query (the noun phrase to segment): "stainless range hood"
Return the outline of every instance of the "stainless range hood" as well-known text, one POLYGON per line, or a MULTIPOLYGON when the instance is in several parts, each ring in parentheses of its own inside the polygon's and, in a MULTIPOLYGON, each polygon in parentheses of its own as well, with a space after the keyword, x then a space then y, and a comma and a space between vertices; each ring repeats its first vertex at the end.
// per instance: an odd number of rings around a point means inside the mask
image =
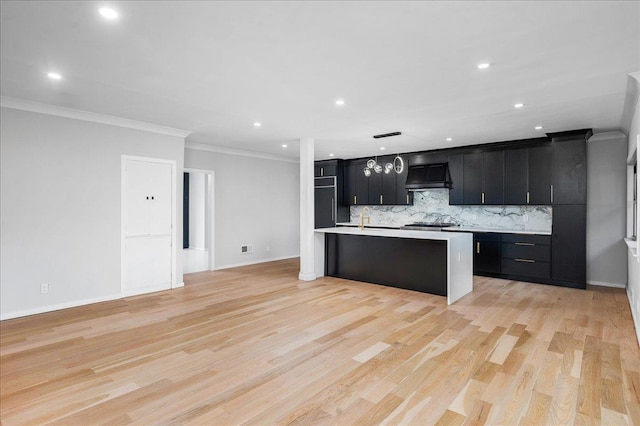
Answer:
POLYGON ((448 167, 448 163, 434 163, 436 164, 415 165, 409 166, 405 186, 407 190, 414 191, 419 191, 431 189, 451 188, 451 179, 448 167))

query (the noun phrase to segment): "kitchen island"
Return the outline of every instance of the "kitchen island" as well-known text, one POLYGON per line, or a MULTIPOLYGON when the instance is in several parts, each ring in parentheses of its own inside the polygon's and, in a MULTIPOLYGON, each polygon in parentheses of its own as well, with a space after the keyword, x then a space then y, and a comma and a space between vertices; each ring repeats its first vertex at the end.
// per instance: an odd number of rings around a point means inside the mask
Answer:
POLYGON ((473 290, 473 237, 472 233, 458 232, 452 233, 389 229, 337 227, 315 229, 315 268, 317 277, 324 275, 396 287, 445 296, 449 305, 473 290))

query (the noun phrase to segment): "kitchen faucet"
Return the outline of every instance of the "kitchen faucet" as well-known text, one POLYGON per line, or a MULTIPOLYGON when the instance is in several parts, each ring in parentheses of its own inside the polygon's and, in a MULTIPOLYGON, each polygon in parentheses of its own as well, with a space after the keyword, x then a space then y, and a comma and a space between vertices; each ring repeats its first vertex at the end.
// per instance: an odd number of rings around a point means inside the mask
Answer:
POLYGON ((364 229, 364 221, 366 218, 367 224, 370 224, 370 216, 365 216, 365 209, 367 212, 370 211, 370 208, 366 206, 362 209, 361 214, 359 229, 362 230, 364 229))

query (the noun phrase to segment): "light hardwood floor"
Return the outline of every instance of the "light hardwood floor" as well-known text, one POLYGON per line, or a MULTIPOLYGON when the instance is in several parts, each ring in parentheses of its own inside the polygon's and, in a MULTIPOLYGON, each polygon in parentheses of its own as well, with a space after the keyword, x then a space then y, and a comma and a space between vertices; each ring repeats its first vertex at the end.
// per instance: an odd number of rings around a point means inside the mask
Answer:
POLYGON ((592 288, 586 291, 476 277, 474 292, 448 307, 445 298, 380 286, 330 278, 307 282, 297 281, 298 259, 185 276, 185 288, 1 322, 1 382, 0 409, 2 425, 33 424, 256 424, 465 424, 640 424, 640 355, 624 289, 592 288))

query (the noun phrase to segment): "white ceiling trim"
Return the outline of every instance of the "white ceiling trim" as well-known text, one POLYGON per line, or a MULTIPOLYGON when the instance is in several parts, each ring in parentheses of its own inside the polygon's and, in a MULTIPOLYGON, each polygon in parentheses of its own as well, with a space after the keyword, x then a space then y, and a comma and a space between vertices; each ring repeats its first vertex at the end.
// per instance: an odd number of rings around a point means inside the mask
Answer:
POLYGON ((250 151, 223 147, 201 143, 187 141, 185 144, 185 149, 190 149, 213 152, 225 154, 265 159, 293 163, 299 163, 299 159, 269 154, 250 151))
POLYGON ((190 131, 172 128, 118 117, 62 107, 39 103, 5 96, 0 96, 0 106, 8 108, 51 115, 116 126, 159 134, 184 138, 193 132, 190 131))
POLYGON ((620 139, 626 139, 627 135, 620 131, 608 131, 610 132, 605 132, 594 134, 588 139, 588 142, 593 142, 608 141, 620 139))

